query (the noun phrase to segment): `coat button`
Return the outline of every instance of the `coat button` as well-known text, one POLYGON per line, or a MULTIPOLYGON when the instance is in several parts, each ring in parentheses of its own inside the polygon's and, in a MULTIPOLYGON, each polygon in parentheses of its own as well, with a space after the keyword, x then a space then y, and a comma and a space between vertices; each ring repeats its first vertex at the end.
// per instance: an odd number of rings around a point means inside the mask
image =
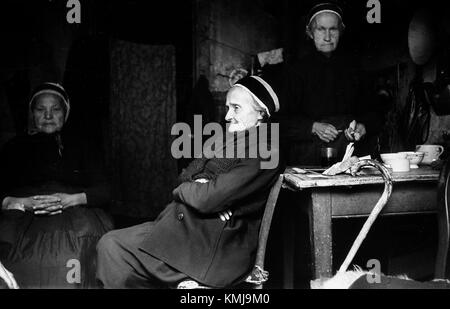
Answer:
POLYGON ((180 212, 178 215, 178 220, 181 221, 183 220, 184 216, 184 214, 180 212))

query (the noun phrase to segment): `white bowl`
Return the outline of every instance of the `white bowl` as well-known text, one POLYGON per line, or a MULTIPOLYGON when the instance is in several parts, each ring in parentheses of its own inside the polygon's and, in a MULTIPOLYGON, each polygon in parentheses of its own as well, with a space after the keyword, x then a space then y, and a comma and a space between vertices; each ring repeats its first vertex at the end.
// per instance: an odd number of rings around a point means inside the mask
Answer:
POLYGON ((381 159, 382 159, 385 164, 390 165, 389 161, 400 159, 406 159, 406 153, 382 153, 384 154, 380 154, 381 159))
POLYGON ((380 156, 384 163, 395 172, 406 172, 410 171, 410 162, 406 157, 406 153, 383 153, 385 154, 380 154, 380 156))
POLYGON ((410 161, 410 168, 414 169, 418 168, 418 163, 419 165, 422 161, 424 157, 425 153, 423 152, 400 152, 406 154, 406 158, 410 161))

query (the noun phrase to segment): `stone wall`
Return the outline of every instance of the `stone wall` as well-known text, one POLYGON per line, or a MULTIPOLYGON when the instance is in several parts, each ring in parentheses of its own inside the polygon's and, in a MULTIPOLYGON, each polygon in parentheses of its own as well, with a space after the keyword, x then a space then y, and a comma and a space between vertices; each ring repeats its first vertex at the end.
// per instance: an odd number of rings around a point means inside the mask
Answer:
POLYGON ((252 62, 252 55, 281 47, 278 41, 279 31, 276 19, 264 10, 263 1, 207 0, 196 0, 194 11, 195 17, 194 24, 195 66, 194 81, 198 80, 201 75, 205 76, 209 82, 209 88, 213 96, 216 113, 215 120, 220 121, 224 116, 224 106, 225 94, 229 87, 228 75, 236 68, 250 69, 252 62))

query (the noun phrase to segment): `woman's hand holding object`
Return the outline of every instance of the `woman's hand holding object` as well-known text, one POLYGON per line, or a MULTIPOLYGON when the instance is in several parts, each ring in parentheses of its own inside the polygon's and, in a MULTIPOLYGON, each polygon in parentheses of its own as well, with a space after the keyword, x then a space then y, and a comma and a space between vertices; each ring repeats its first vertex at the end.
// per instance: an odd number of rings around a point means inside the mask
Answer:
POLYGON ((345 135, 348 141, 352 142, 359 141, 367 134, 366 128, 364 124, 360 123, 357 123, 355 120, 350 123, 349 127, 345 131, 345 135))
POLYGON ((333 125, 326 123, 319 122, 315 122, 312 127, 312 132, 313 134, 318 136, 321 140, 327 143, 334 141, 338 136, 340 133, 333 125))

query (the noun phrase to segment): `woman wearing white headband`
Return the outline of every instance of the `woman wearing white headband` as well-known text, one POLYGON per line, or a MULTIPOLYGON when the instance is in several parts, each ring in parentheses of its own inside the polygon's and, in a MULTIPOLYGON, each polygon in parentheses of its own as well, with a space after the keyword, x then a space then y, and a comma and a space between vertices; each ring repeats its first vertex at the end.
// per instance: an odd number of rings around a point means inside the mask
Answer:
POLYGON ((63 136, 65 125, 70 113, 70 103, 68 95, 61 85, 54 83, 44 83, 35 89, 29 102, 28 130, 26 134, 17 136, 6 143, 0 152, 0 259, 13 274, 22 288, 62 288, 95 287, 94 261, 96 243, 101 236, 112 228, 111 220, 101 208, 109 204, 110 196, 108 182, 103 174, 98 153, 85 139, 63 136), (73 282, 67 279, 68 265, 70 261, 81 264, 73 282))
MULTIPOLYGON (((223 287, 240 281, 250 270, 255 260, 258 234, 264 208, 270 188, 284 169, 282 164, 277 164, 271 168, 263 169, 261 163, 265 160, 260 157, 240 156, 223 157, 223 147, 218 147, 204 153, 204 158, 194 160, 180 176, 180 184, 173 191, 173 201, 169 203, 155 221, 125 229, 110 232, 101 239, 98 245, 97 276, 105 288, 166 288, 175 287, 180 281, 191 279, 212 287, 223 287)), ((225 146, 233 144, 235 150, 243 143, 245 155, 252 146, 257 151, 259 143, 269 142, 257 137, 252 143, 247 136, 252 132, 259 132, 262 128, 261 124, 279 110, 278 98, 270 85, 262 78, 253 76, 242 79, 228 91, 226 102, 228 110, 226 119, 229 123, 225 146)), ((274 146, 271 150, 273 156, 278 151, 274 146)))
POLYGON ((313 42, 313 51, 305 55, 296 62, 289 65, 289 72, 285 79, 285 95, 284 99, 288 104, 288 113, 285 126, 290 151, 288 164, 314 165, 321 166, 321 148, 335 148, 337 152, 336 159, 343 157, 347 145, 351 142, 355 142, 355 154, 361 156, 372 154, 377 131, 381 128, 383 118, 374 111, 380 105, 373 101, 373 96, 366 92, 362 82, 363 78, 356 57, 347 53, 339 46, 344 30, 343 11, 340 6, 333 2, 325 2, 317 5, 312 8, 307 16, 306 34, 313 42))

